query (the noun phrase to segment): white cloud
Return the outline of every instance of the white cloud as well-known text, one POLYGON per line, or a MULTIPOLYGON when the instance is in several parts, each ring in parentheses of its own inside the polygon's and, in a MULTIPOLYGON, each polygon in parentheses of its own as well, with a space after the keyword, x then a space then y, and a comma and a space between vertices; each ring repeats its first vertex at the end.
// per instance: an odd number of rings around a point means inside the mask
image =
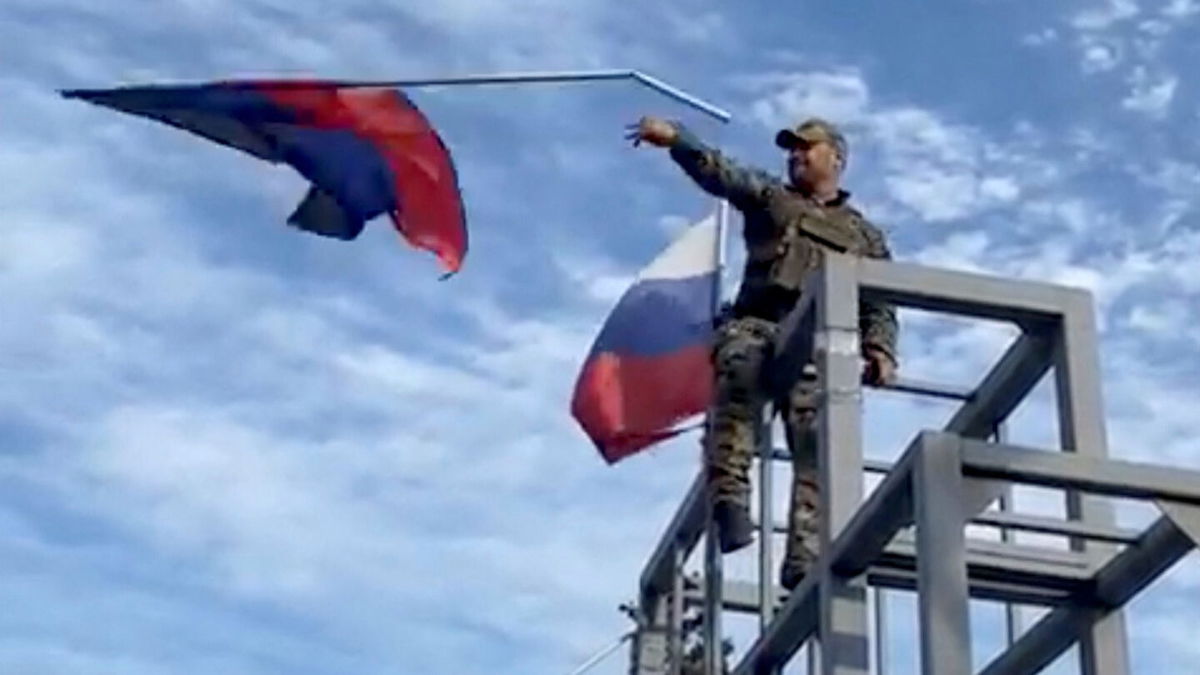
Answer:
POLYGON ((1058 31, 1053 28, 1044 28, 1042 30, 1027 34, 1021 38, 1021 42, 1026 45, 1033 46, 1042 46, 1053 43, 1059 39, 1058 31))
POLYGON ((825 117, 843 125, 852 125, 861 120, 870 102, 867 84, 859 72, 848 69, 824 72, 781 73, 739 78, 742 84, 753 90, 772 89, 775 93, 755 99, 749 106, 748 115, 763 126, 773 130, 794 125, 804 118, 811 116, 825 117))
MULTIPOLYGON (((949 123, 932 111, 914 106, 874 107, 867 84, 858 71, 843 70, 837 71, 816 71, 741 79, 741 84, 759 95, 748 107, 751 118, 771 131, 810 115, 824 116, 844 127, 851 143, 851 170, 861 170, 875 181, 879 175, 890 198, 927 221, 945 221, 963 218, 1012 202, 1021 195, 1021 183, 1006 171, 1024 159, 1006 149, 989 145, 970 127, 949 123), (859 169, 855 156, 867 156, 872 164, 878 156, 880 168, 859 169)), ((881 210, 889 211, 889 204, 880 205, 881 210)))
POLYGON ((1194 15, 1200 12, 1200 4, 1194 0, 1172 0, 1162 11, 1163 15, 1176 19, 1183 19, 1194 15))
POLYGON ((1087 73, 1093 73, 1110 71, 1117 67, 1122 61, 1122 51, 1120 42, 1087 37, 1083 38, 1083 70, 1087 73))
POLYGON ((730 41, 730 24, 722 13, 715 11, 707 11, 699 13, 685 11, 679 13, 671 12, 667 19, 674 34, 680 41, 701 45, 715 45, 730 41))
POLYGON ((1078 13, 1071 19, 1071 23, 1076 29, 1097 30, 1110 28, 1115 24, 1129 19, 1139 14, 1140 8, 1138 4, 1132 0, 1105 0, 1102 7, 1093 7, 1078 13))
POLYGON ((1137 112, 1144 113, 1153 117, 1161 117, 1166 114, 1173 99, 1179 83, 1179 78, 1172 74, 1150 75, 1144 67, 1140 66, 1134 70, 1129 79, 1131 91, 1121 102, 1124 108, 1137 112))

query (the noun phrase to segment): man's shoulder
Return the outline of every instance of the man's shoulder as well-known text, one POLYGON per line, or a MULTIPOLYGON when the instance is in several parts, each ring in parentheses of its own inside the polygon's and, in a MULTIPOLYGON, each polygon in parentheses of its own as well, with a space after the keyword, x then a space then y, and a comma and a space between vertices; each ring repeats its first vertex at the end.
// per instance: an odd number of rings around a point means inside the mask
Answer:
POLYGON ((847 201, 842 204, 842 208, 846 215, 850 219, 857 225, 871 234, 883 237, 884 235, 882 228, 878 225, 869 217, 864 212, 860 207, 847 201))

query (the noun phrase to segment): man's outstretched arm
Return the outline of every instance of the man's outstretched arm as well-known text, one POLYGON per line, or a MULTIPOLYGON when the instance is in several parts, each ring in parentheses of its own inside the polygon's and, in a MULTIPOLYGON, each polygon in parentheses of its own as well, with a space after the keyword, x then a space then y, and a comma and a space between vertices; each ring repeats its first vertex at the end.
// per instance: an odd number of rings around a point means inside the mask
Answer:
POLYGON ((635 146, 644 141, 668 149, 673 160, 703 189, 714 196, 726 199, 737 208, 742 209, 760 204, 767 189, 779 181, 762 170, 742 166, 716 149, 707 145, 682 124, 651 117, 645 117, 636 124, 631 126, 627 138, 633 140, 635 146))

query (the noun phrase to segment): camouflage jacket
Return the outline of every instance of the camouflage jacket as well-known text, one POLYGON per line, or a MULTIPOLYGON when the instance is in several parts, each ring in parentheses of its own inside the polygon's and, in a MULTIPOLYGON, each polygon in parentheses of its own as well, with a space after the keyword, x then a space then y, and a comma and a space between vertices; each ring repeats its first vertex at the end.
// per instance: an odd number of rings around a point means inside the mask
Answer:
MULTIPOLYGON (((818 266, 824 249, 866 257, 892 259, 884 234, 848 203, 849 193, 843 190, 832 203, 821 204, 795 187, 759 169, 743 166, 706 145, 684 126, 678 124, 679 137, 670 149, 671 158, 706 192, 728 201, 744 215, 743 233, 747 254, 743 280, 733 307, 735 315, 752 315, 778 321, 791 309, 801 292, 805 276, 818 266)), ((894 307, 887 303, 861 302, 860 307, 860 327, 863 345, 882 349, 895 361, 898 326, 894 307)))

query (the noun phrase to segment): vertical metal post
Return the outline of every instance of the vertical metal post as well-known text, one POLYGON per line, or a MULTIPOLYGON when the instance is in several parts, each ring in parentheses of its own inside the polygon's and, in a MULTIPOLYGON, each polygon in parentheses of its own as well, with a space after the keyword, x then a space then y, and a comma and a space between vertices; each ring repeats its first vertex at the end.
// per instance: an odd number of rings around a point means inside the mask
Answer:
MULTIPOLYGON (((706 675, 716 675, 722 671, 722 638, 721 619, 723 587, 722 559, 713 515, 711 494, 709 493, 706 506, 706 528, 704 558, 705 579, 703 638, 704 667, 706 675)), ((716 271, 712 299, 713 316, 716 316, 722 301, 722 283, 725 261, 725 240, 728 224, 728 203, 719 199, 717 206, 715 249, 716 271)), ((705 436, 706 443, 712 443, 711 414, 708 420, 709 427, 705 436)), ((711 452, 710 446, 705 452, 711 452)))
POLYGON ((772 550, 774 525, 773 492, 773 416, 770 411, 772 406, 767 405, 759 414, 759 535, 759 619, 760 633, 765 632, 773 617, 776 595, 774 591, 772 550))
POLYGON ((670 647, 668 643, 668 632, 670 623, 669 610, 662 596, 643 597, 635 615, 638 625, 633 638, 631 650, 631 675, 662 675, 668 671, 670 660, 670 647))
POLYGON ((970 621, 965 532, 966 516, 960 455, 954 435, 926 435, 914 471, 913 491, 917 532, 917 553, 919 624, 922 671, 923 675, 964 675, 972 671, 970 621))
MULTIPOLYGON (((1012 647, 1020 630, 1019 622, 1018 609, 1012 602, 1004 602, 1006 646, 1012 647)), ((1003 513, 1008 513, 1013 510, 1014 500, 1013 488, 1011 484, 1006 484, 1003 493, 999 499, 999 510, 1003 513)), ((1003 421, 995 426, 994 437, 995 443, 1004 444, 1007 440, 1007 426, 1003 421)), ((1000 530, 1001 541, 1006 544, 1014 541, 1013 532, 1008 528, 1003 526, 1000 530)))
POLYGON ((874 595, 875 645, 876 675, 886 675, 890 658, 887 641, 887 635, 886 592, 881 588, 876 587, 872 590, 874 595))
MULTIPOLYGON (((861 503, 863 460, 861 440, 861 364, 858 316, 858 285, 853 261, 845 255, 830 253, 825 256, 818 284, 816 315, 815 353, 822 390, 818 416, 819 468, 821 475, 821 551, 829 551, 834 538, 840 533, 861 503)), ((819 630, 823 675, 868 675, 869 653, 865 574, 855 578, 844 578, 828 571, 821 578, 819 630)))
MULTIPOLYGON (((1064 451, 1102 460, 1109 456, 1101 385, 1098 340, 1090 295, 1080 293, 1073 298, 1064 313, 1056 343, 1055 364, 1061 446, 1064 451)), ((1115 611, 1098 620, 1081 638, 1079 654, 1081 675, 1129 675, 1130 665, 1124 611, 1115 611)), ((1067 491, 1067 517, 1105 526, 1114 525, 1115 518, 1110 504, 1094 497, 1085 497, 1074 491, 1067 491)), ((1071 541, 1072 549, 1086 552, 1098 559, 1114 549, 1111 545, 1089 544, 1077 538, 1071 541)))
POLYGON ((672 675, 681 675, 684 650, 683 634, 684 592, 684 579, 683 570, 685 558, 683 549, 677 545, 673 553, 673 561, 672 590, 669 621, 670 668, 668 672, 672 675))

